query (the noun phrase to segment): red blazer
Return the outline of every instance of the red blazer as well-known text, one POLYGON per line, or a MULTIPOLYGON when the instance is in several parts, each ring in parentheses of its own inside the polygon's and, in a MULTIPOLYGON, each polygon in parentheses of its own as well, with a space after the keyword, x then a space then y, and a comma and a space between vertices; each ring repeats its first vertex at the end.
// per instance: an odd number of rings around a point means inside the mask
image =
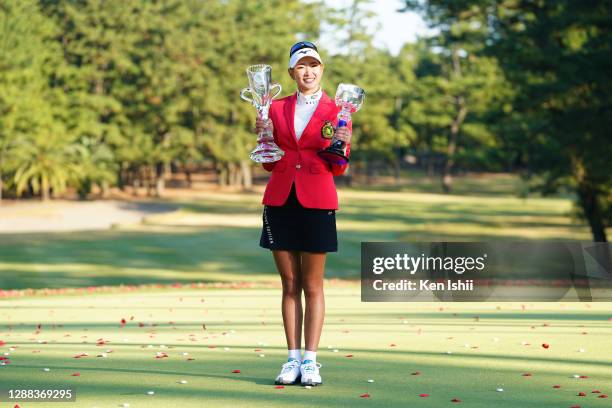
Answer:
MULTIPOLYGON (((299 202, 306 208, 331 209, 338 209, 338 198, 333 176, 343 174, 348 166, 331 164, 323 160, 317 155, 318 151, 330 145, 331 139, 323 138, 321 130, 326 120, 337 126, 337 116, 339 109, 332 100, 323 92, 316 109, 298 141, 294 129, 294 119, 297 93, 290 96, 273 101, 270 110, 269 116, 274 126, 274 138, 276 143, 285 153, 280 161, 262 164, 267 171, 271 171, 271 176, 267 184, 262 203, 266 205, 277 206, 283 205, 288 197, 291 189, 291 185, 295 182, 296 194, 299 202)), ((350 155, 350 143, 346 150, 346 155, 350 155)))

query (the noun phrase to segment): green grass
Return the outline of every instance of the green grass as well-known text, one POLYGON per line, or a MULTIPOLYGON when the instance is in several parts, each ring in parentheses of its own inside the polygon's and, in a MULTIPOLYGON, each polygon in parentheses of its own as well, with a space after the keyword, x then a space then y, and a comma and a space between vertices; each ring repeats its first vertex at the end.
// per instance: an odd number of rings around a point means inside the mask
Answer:
MULTIPOLYGON (((419 406, 435 408, 454 405, 449 400, 460 397, 466 407, 526 408, 583 406, 606 407, 610 402, 590 392, 596 389, 608 394, 612 389, 612 357, 608 351, 612 325, 609 304, 527 304, 525 310, 515 303, 450 304, 432 303, 360 303, 358 287, 327 287, 326 321, 318 355, 325 385, 310 390, 296 386, 274 389, 273 380, 286 356, 279 307, 280 289, 141 292, 100 294, 78 297, 37 297, 0 301, 0 319, 8 324, 0 326, 0 339, 7 343, 1 350, 17 347, 10 355, 12 363, 0 368, 0 385, 26 387, 73 386, 77 391, 77 401, 65 407, 115 407, 126 402, 134 407, 225 407, 230 405, 255 407, 306 406, 343 407, 349 405, 369 407, 419 406), (109 348, 114 351, 105 358, 95 357, 109 348), (169 358, 155 359, 156 352, 166 352, 169 358), (78 360, 72 357, 84 351, 90 356, 78 360), (587 379, 571 379, 573 374, 588 375, 587 379), (96 346, 97 339, 109 341, 104 346, 96 346), (126 327, 119 326, 122 318, 129 319, 126 327), (547 350, 540 346, 544 341, 551 345, 547 350), (587 393, 586 397, 575 396, 580 390, 587 393), (370 393, 370 399, 360 398, 362 393, 370 393), (145 395, 148 390, 156 391, 154 396, 145 395), (419 393, 428 393, 430 397, 420 398, 419 393)), ((65 406, 57 403, 36 403, 42 407, 65 406)), ((22 408, 35 405, 22 402, 22 408)))
MULTIPOLYGON (((536 197, 540 194, 529 189, 543 181, 539 176, 533 176, 531 181, 522 180, 518 175, 507 173, 468 173, 464 175, 453 176, 452 187, 452 195, 485 196, 505 196, 512 195, 536 197)), ((401 177, 398 182, 392 173, 383 171, 380 176, 372 178, 371 184, 366 184, 367 180, 364 176, 358 177, 359 185, 358 189, 370 191, 398 191, 424 193, 434 193, 438 194, 443 192, 440 175, 429 176, 425 170, 401 170, 401 177)), ((571 192, 566 189, 562 189, 553 196, 565 198, 572 198, 571 192)))
MULTIPOLYGON (((358 287, 361 241, 591 240, 587 226, 570 220, 571 202, 565 197, 519 199, 512 194, 520 183, 510 176, 456 180, 456 195, 437 194, 433 180, 415 179, 411 185, 340 190, 341 210, 337 212, 340 252, 327 257, 326 316, 319 352, 325 386, 311 389, 296 387, 274 388, 272 382, 287 354, 280 313, 280 289, 110 289, 109 293, 46 295, 0 298, 0 353, 10 352, 11 363, 0 367, 0 386, 29 387, 74 386, 77 391, 77 403, 20 403, 20 407, 116 407, 128 402, 131 407, 274 407, 287 406, 442 407, 452 405, 451 398, 461 398, 460 406, 490 408, 569 407, 576 404, 585 407, 608 407, 610 399, 601 399, 590 391, 612 392, 612 357, 608 351, 612 328, 610 303, 538 303, 522 305, 514 303, 361 303, 358 287), (156 352, 168 352, 169 358, 155 359, 156 352), (95 356, 107 349, 114 350, 105 358, 95 356), (72 358, 82 351, 90 354, 85 358, 72 358), (572 374, 584 374, 590 378, 574 379, 572 374), (119 324, 122 318, 129 319, 125 328, 119 324), (545 342, 552 346, 547 350, 539 346, 545 342), (97 347, 97 339, 109 341, 97 347), (575 396, 582 390, 587 397, 575 396)), ((119 226, 108 231, 0 235, 0 289, 83 287, 105 285, 204 282, 248 282, 279 286, 279 279, 269 252, 258 247, 261 224, 261 195, 212 193, 203 198, 173 201, 181 206, 177 212, 149 217, 142 226, 119 226)))
MULTIPOLYGON (((120 227, 107 231, 99 231, 0 235, 0 288, 53 287, 206 281, 277 281, 277 275, 269 252, 258 247, 261 224, 261 194, 212 193, 203 198, 174 201, 180 205, 180 210, 169 214, 149 216, 144 225, 133 227, 120 227)), ((339 236, 339 253, 329 255, 326 273, 328 278, 359 279, 360 245, 361 241, 408 241, 417 242, 440 241, 539 240, 591 240, 590 233, 585 223, 577 223, 570 218, 571 202, 565 198, 518 198, 509 194, 511 183, 507 176, 489 177, 490 192, 482 184, 476 195, 450 195, 405 191, 368 191, 361 189, 341 189, 340 194, 340 209, 337 213, 339 236), (499 185, 505 186, 506 195, 499 195, 499 185)), ((472 181, 468 179, 456 182, 458 190, 466 190, 472 181)))

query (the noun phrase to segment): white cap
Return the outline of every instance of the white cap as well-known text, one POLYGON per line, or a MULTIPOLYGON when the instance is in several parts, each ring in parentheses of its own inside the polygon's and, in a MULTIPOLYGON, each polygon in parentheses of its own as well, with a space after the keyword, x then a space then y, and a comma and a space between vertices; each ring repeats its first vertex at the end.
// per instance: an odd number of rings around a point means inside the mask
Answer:
POLYGON ((290 58, 289 63, 289 68, 294 68, 299 61, 303 58, 308 57, 312 57, 319 61, 322 65, 322 60, 320 56, 317 51, 311 48, 302 48, 294 53, 290 58))

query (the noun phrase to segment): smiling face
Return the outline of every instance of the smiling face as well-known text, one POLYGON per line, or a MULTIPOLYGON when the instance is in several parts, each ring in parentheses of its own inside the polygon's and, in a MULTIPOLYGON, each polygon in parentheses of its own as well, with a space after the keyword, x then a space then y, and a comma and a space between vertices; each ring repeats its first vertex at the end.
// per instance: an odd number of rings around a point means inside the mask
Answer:
POLYGON ((300 59, 294 68, 289 70, 289 74, 296 83, 300 92, 307 95, 317 92, 319 89, 324 70, 324 66, 315 58, 309 56, 300 59))

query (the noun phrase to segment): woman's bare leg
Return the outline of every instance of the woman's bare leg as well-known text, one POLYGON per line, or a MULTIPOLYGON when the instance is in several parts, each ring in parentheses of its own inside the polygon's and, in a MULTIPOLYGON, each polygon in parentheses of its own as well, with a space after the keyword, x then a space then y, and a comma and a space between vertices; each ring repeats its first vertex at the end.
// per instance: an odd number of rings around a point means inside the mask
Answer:
POLYGON ((305 349, 312 351, 317 351, 324 321, 325 307, 323 284, 324 268, 327 254, 323 253, 301 252, 302 263, 301 268, 301 280, 306 302, 304 321, 305 349))
POLYGON ((287 345, 289 350, 301 348, 301 339, 303 314, 301 297, 302 289, 300 259, 300 252, 296 251, 278 250, 273 250, 273 256, 282 281, 282 313, 287 345))

